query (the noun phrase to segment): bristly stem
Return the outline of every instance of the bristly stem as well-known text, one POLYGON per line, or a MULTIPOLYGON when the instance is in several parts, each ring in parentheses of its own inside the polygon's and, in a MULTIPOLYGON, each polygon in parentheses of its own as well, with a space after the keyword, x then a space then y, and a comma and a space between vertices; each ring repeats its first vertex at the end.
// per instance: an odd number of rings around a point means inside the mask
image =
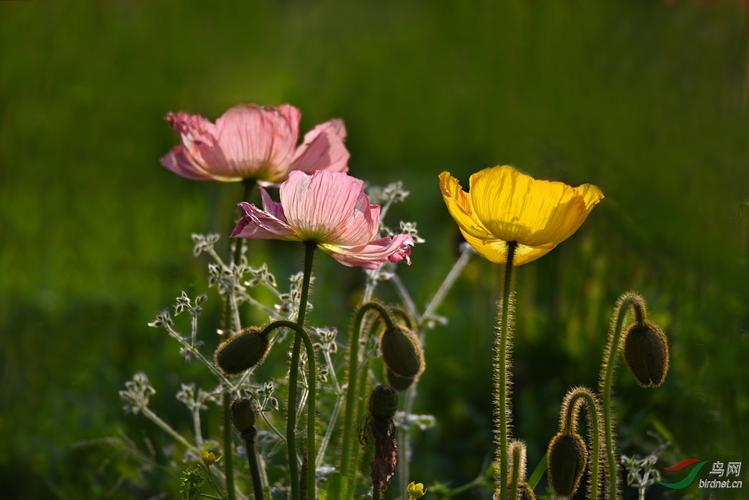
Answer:
POLYGON ((510 499, 515 500, 517 497, 518 486, 521 482, 521 472, 522 461, 521 457, 522 453, 522 449, 519 447, 514 447, 513 450, 512 462, 513 464, 513 475, 511 479, 510 488, 510 499))
MULTIPOLYGON (((349 353, 346 395, 346 402, 344 422, 342 451, 340 472, 341 478, 340 498, 350 498, 348 479, 350 475, 354 437, 356 433, 355 427, 356 397, 358 386, 357 381, 359 373, 359 357, 360 335, 362 322, 367 312, 376 311, 384 320, 387 328, 392 328, 394 325, 386 309, 376 302, 368 302, 359 307, 354 318, 352 334, 349 340, 349 353)), ((368 372, 364 371, 362 376, 366 377, 368 372)))
MULTIPOLYGON (((296 430, 296 416, 297 392, 300 352, 303 335, 295 335, 293 346, 289 378, 287 429, 286 435, 292 500, 299 500, 300 496, 299 485, 299 476, 297 459, 295 434, 296 430)), ((316 245, 311 242, 305 242, 305 256, 303 280, 296 325, 303 331, 307 307, 314 255, 316 245)), ((311 419, 307 424, 312 431, 312 441, 307 444, 308 449, 312 449, 314 440, 314 427, 311 419)), ((312 471, 307 474, 314 479, 315 474, 314 465, 315 455, 311 457, 312 471)), ((310 387, 314 385, 314 380, 309 380, 310 387)), ((314 408, 314 399, 308 404, 314 408)), ((307 491, 314 492, 314 485, 307 491)), ((308 357, 314 357, 310 353, 308 357)), ((313 371, 312 377, 316 376, 313 371)))
POLYGON ((494 406, 495 420, 494 439, 496 447, 495 459, 499 461, 499 481, 498 488, 501 500, 506 500, 508 496, 508 448, 509 434, 508 430, 510 411, 508 401, 509 375, 508 370, 510 365, 508 347, 511 330, 508 324, 510 320, 510 303, 512 299, 512 277, 514 256, 517 245, 516 241, 509 241, 508 245, 504 277, 503 292, 501 299, 500 320, 499 328, 495 330, 495 340, 493 364, 494 382, 494 406))
POLYGON ((607 460, 607 493, 606 497, 613 500, 619 498, 618 477, 618 467, 614 442, 614 420, 611 409, 612 404, 611 392, 618 354, 622 345, 622 331, 627 311, 631 307, 634 313, 636 322, 641 325, 645 322, 647 313, 644 299, 637 293, 629 292, 622 295, 617 302, 609 331, 607 348, 605 349, 602 363, 600 385, 599 390, 603 404, 604 429, 607 460))
POLYGON ((600 488, 600 474, 601 444, 600 440, 601 428, 601 409, 597 398, 587 387, 578 387, 571 390, 565 395, 562 405, 562 411, 560 425, 560 431, 566 434, 576 433, 576 427, 581 406, 585 406, 588 418, 592 457, 590 461, 590 475, 589 500, 598 500, 600 488))
MULTIPOLYGON (((317 372, 314 349, 309 335, 304 328, 297 323, 286 320, 277 320, 264 328, 261 334, 265 335, 278 328, 290 328, 296 332, 296 338, 305 344, 307 355, 308 382, 310 395, 307 410, 307 441, 306 446, 307 452, 306 461, 312 467, 307 467, 306 488, 309 499, 316 499, 316 471, 314 464, 316 453, 315 439, 316 425, 317 379, 317 372)), ((299 500, 300 491, 298 475, 296 489, 292 491, 292 498, 299 500)), ((288 448, 293 457, 289 465, 297 466, 295 448, 288 448)), ((293 438, 293 433, 287 435, 287 442, 293 438)), ((295 406, 297 401, 290 398, 290 404, 295 406)), ((310 270, 311 268, 311 257, 310 260, 310 270)), ((289 388, 294 387, 295 383, 289 388)))

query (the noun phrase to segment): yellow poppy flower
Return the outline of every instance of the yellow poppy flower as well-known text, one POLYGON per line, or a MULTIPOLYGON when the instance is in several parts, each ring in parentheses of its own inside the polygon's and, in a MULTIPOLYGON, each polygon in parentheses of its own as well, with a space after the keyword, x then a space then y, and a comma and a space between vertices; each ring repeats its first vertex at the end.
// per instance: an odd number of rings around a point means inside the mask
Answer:
POLYGON ((539 180, 522 173, 510 166, 498 166, 481 170, 470 177, 468 194, 461 187, 458 180, 445 171, 439 175, 441 191, 449 212, 458 225, 463 235, 476 251, 489 260, 496 263, 505 263, 507 259, 508 243, 513 241, 517 243, 513 261, 514 265, 521 265, 540 258, 574 233, 586 219, 588 215, 604 196, 598 187, 588 183, 574 188, 562 182, 539 180))

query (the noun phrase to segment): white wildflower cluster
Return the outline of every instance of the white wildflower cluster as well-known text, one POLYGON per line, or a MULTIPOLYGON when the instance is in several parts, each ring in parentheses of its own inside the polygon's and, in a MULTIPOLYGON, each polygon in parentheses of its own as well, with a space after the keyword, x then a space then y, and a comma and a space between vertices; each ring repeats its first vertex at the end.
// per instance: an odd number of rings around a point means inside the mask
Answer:
POLYGON ((147 376, 140 372, 135 374, 131 380, 126 382, 124 390, 119 391, 119 396, 126 404, 122 407, 126 413, 137 414, 141 412, 148 407, 150 397, 156 393, 156 390, 151 386, 147 376))
MULTIPOLYGON (((306 364, 306 350, 301 351, 297 408, 287 409, 280 401, 279 388, 285 392, 289 383, 287 376, 266 380, 256 380, 252 367, 236 377, 227 375, 216 365, 212 354, 204 353, 199 321, 208 300, 207 294, 192 295, 183 290, 172 304, 160 311, 147 326, 165 331, 175 341, 186 361, 202 363, 215 378, 217 384, 214 389, 204 390, 192 382, 182 382, 175 396, 189 411, 192 417, 192 436, 181 434, 148 407, 150 397, 156 393, 144 373, 137 373, 120 392, 126 412, 145 416, 183 446, 190 460, 200 460, 201 454, 218 446, 217 442, 204 439, 200 415, 227 398, 248 397, 258 418, 256 445, 265 461, 283 455, 287 437, 280 428, 288 411, 294 411, 298 417, 302 414, 309 395, 306 364), (187 333, 180 331, 183 320, 190 324, 187 333)), ((300 304, 304 277, 302 272, 289 275, 287 290, 280 289, 276 278, 265 263, 255 267, 248 263, 244 241, 233 241, 227 260, 221 257, 216 247, 221 240, 218 234, 192 234, 193 255, 208 257, 208 288, 216 291, 221 302, 222 328, 214 331, 226 337, 243 329, 241 310, 248 308, 265 317, 268 322, 279 320, 296 321, 300 304)), ((346 393, 345 376, 345 356, 338 340, 338 330, 334 327, 307 323, 306 327, 313 342, 317 367, 318 394, 325 394, 319 410, 325 423, 314 466, 320 479, 337 469, 326 462, 338 454, 328 453, 328 448, 341 424, 346 393)), ((363 302, 369 302, 380 283, 390 283, 401 298, 403 305, 415 322, 413 330, 424 343, 425 331, 445 321, 435 312, 473 253, 466 248, 436 294, 424 309, 417 307, 397 273, 396 264, 386 263, 374 270, 365 270, 366 284, 363 302)), ((412 407, 416 392, 414 386, 407 392, 404 410, 396 415, 396 425, 402 429, 401 439, 407 449, 411 431, 428 429, 436 424, 433 416, 413 414, 412 407)), ((381 218, 385 217, 392 205, 403 202, 409 195, 400 181, 383 187, 368 187, 370 200, 381 204, 381 218)), ((278 328, 270 339, 269 350, 281 348, 290 351, 289 328, 278 328)), ((369 335, 362 339, 361 356, 367 360, 379 355, 378 335, 369 335)), ((416 243, 423 243, 415 222, 400 222, 400 232, 410 235, 416 243)), ((264 479, 269 490, 285 493, 288 486, 281 481, 271 485, 264 479)), ((214 466, 210 473, 221 483, 221 469, 214 466)), ((297 418, 302 424, 297 429, 299 437, 305 434, 303 419, 297 418)), ((274 460, 271 466, 284 468, 285 460, 274 460)), ((382 236, 392 235, 391 231, 381 224, 382 236)), ((371 371, 368 375, 378 382, 382 375, 371 371)), ((307 312, 312 311, 314 305, 308 301, 307 312)), ((240 454, 245 455, 245 449, 239 448, 240 454)))

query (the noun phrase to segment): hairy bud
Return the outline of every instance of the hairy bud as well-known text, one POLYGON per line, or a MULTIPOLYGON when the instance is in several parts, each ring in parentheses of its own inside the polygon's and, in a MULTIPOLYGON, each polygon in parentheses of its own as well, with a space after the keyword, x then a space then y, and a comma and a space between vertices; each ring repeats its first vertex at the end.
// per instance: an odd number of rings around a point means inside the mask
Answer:
POLYGON ((667 337, 658 326, 646 321, 642 324, 634 323, 625 334, 624 343, 624 355, 628 368, 642 387, 658 387, 663 384, 669 368, 669 353, 667 337))
POLYGON ((381 338, 381 348, 383 360, 387 367, 394 373, 402 377, 413 378, 419 375, 424 367, 424 360, 419 340, 410 330, 396 326, 385 331, 381 338))
POLYGON ((578 434, 568 434, 559 432, 550 442, 547 453, 548 480, 555 493, 559 496, 570 497, 578 490, 587 461, 587 453, 584 441, 578 434))
POLYGON ((269 349, 269 342, 266 335, 261 334, 261 329, 255 327, 251 327, 243 330, 229 338, 220 344, 216 350, 215 355, 215 359, 216 363, 223 372, 229 375, 235 375, 255 366, 263 360, 269 349))
POLYGON ((395 373, 386 366, 384 372, 385 370, 385 380, 387 384, 398 391, 404 391, 412 386, 416 379, 415 377, 406 377, 399 375, 395 373))
POLYGON ((369 404, 370 413, 373 417, 380 418, 392 418, 396 413, 398 402, 398 396, 396 391, 391 387, 387 385, 378 385, 373 390, 370 397, 369 404))
POLYGON ((255 421, 255 412, 250 399, 244 398, 233 401, 231 408, 232 421, 234 426, 241 435, 254 429, 255 421))

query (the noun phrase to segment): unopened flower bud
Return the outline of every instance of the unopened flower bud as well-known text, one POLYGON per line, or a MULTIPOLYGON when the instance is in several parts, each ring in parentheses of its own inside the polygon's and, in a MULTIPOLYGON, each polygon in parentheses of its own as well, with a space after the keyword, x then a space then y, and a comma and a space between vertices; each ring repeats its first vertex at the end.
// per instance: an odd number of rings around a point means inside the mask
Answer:
POLYGON ((404 377, 395 373, 390 369, 386 365, 385 370, 385 380, 388 385, 392 387, 398 391, 404 391, 411 387, 415 381, 415 377, 404 377))
POLYGON ((548 481, 557 496, 571 497, 578 489, 587 461, 587 453, 584 441, 578 434, 572 434, 558 433, 550 442, 547 453, 548 481))
POLYGON ((424 360, 419 340, 410 330, 396 326, 385 331, 381 338, 381 348, 383 360, 387 367, 394 373, 403 377, 413 378, 420 374, 424 367, 424 360))
POLYGON ((380 418, 392 418, 396 413, 398 402, 398 396, 396 391, 390 386, 381 384, 375 387, 372 392, 370 397, 369 404, 370 413, 373 417, 380 418))
POLYGON ((255 412, 251 401, 245 397, 232 402, 231 409, 232 421, 234 426, 241 435, 254 429, 255 421, 255 412))
POLYGON ((216 461, 216 457, 214 453, 210 451, 206 450, 202 450, 200 455, 201 459, 202 462, 207 466, 213 465, 216 461))
POLYGON ((416 500, 426 495, 426 489, 423 483, 410 482, 407 487, 407 491, 409 496, 409 500, 416 500))
POLYGON ((216 350, 215 355, 215 359, 216 363, 223 372, 229 375, 235 375, 255 366, 263 360, 269 349, 269 342, 266 335, 261 334, 261 329, 255 327, 251 327, 243 330, 229 338, 220 344, 216 350))
POLYGON ((664 382, 669 366, 669 352, 667 338, 659 327, 649 322, 641 324, 636 323, 626 332, 624 340, 624 355, 628 368, 642 387, 659 387, 664 382))

